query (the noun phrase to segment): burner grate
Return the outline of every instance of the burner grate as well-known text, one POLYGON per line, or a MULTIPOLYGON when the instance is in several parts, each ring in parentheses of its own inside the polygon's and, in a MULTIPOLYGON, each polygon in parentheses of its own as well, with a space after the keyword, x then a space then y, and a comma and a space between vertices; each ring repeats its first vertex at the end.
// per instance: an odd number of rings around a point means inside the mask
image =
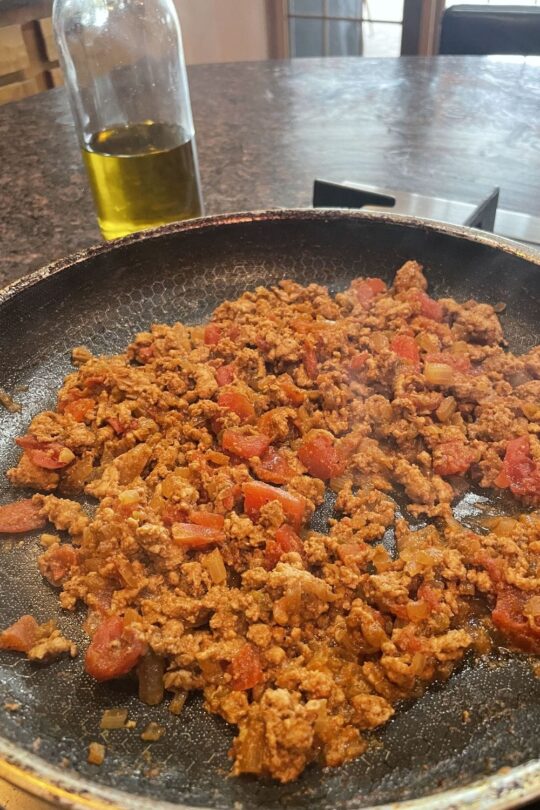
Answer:
POLYGON ((540 246, 540 218, 523 213, 499 208, 499 188, 494 188, 475 204, 401 191, 390 190, 375 186, 349 182, 337 183, 316 179, 313 188, 313 206, 333 208, 360 208, 370 211, 384 211, 390 208, 397 213, 454 224, 459 224, 492 232, 508 238, 535 246, 540 246))

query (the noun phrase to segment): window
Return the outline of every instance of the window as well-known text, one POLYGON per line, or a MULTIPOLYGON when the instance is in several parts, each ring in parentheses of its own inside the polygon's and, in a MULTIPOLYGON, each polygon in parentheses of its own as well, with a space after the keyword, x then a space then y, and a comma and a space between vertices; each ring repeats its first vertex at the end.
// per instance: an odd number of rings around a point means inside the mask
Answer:
POLYGON ((400 55, 401 33, 403 14, 403 0, 288 0, 288 11, 290 55, 294 57, 353 55, 378 56, 396 56, 400 55))

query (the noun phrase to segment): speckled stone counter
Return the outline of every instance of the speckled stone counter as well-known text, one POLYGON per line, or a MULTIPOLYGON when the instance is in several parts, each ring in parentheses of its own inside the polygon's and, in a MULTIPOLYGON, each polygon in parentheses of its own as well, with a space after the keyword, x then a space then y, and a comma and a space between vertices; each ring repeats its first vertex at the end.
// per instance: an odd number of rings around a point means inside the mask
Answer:
MULTIPOLYGON (((500 185, 502 206, 540 215, 540 65, 539 59, 514 61, 475 57, 401 58, 397 59, 327 59, 197 66, 190 69, 190 84, 207 213, 274 207, 309 206, 314 177, 353 181, 474 201, 491 186, 500 185)), ((0 286, 52 260, 100 240, 64 88, 0 107, 0 286)))

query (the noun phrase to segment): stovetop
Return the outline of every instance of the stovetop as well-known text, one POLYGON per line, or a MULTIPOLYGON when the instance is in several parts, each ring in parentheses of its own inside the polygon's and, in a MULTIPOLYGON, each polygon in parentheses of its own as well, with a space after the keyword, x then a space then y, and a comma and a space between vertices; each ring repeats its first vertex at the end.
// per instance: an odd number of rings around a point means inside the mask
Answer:
POLYGON ((499 188, 495 188, 478 195, 477 204, 404 191, 399 191, 348 181, 336 183, 315 179, 313 191, 313 207, 355 208, 370 211, 378 211, 411 215, 416 217, 473 227, 492 232, 502 236, 540 248, 540 218, 521 212, 499 208, 499 188))

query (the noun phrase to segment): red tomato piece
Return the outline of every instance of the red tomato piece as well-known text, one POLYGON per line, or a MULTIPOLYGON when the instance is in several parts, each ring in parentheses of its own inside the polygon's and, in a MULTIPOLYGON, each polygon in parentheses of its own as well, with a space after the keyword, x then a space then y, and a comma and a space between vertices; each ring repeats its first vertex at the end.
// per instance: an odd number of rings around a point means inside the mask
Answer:
POLYGON ((233 363, 232 363, 218 367, 215 373, 217 383, 222 386, 232 383, 234 381, 235 373, 235 368, 233 363))
POLYGON ((175 507, 171 505, 165 507, 162 511, 161 515, 164 525, 170 527, 174 523, 181 523, 187 519, 187 513, 185 509, 180 507, 175 507))
POLYGON ((222 329, 218 325, 213 323, 209 323, 205 328, 204 335, 204 341, 206 345, 216 345, 220 341, 222 334, 222 329))
POLYGON ((142 363, 146 363, 150 361, 153 357, 155 353, 155 346, 152 344, 148 346, 143 346, 137 349, 137 357, 142 363))
POLYGON ((352 358, 349 365, 349 369, 350 373, 354 373, 360 370, 364 367, 366 362, 369 357, 369 352, 363 351, 356 355, 352 358))
POLYGON ((86 387, 91 388, 97 387, 105 383, 105 377, 101 375, 96 375, 92 376, 89 376, 85 378, 83 382, 86 387))
POLYGON ((386 291, 388 286, 379 278, 363 278, 353 280, 351 284, 351 289, 360 304, 368 309, 375 296, 386 291))
POLYGON ((121 420, 115 417, 111 417, 106 420, 108 424, 112 427, 115 433, 120 436, 127 432, 129 430, 133 430, 137 428, 138 424, 138 420, 134 419, 131 420, 127 423, 122 422, 121 420))
POLYGON ((26 653, 36 644, 37 638, 38 624, 33 616, 29 615, 23 615, 20 619, 0 633, 0 649, 6 649, 26 653))
POLYGON ((507 443, 505 455, 501 472, 495 482, 498 487, 509 487, 514 495, 521 496, 535 496, 540 495, 540 465, 531 457, 529 436, 523 436, 511 440, 507 443))
POLYGON ((318 375, 318 359, 316 353, 314 349, 310 347, 306 347, 304 352, 303 363, 306 373, 311 380, 315 380, 318 375))
POLYGON ((224 521, 224 515, 203 511, 191 511, 189 514, 189 521, 194 524, 220 530, 223 529, 224 521))
POLYGON ((263 672, 259 652, 253 645, 246 643, 240 650, 232 660, 227 670, 231 676, 231 689, 238 691, 242 691, 252 688, 262 682, 263 678, 263 672))
POLYGON ((423 291, 418 291, 416 295, 421 307, 421 311, 422 315, 437 322, 442 322, 444 314, 443 306, 439 302, 427 295, 427 293, 423 291))
POLYGON ((270 445, 271 441, 269 437, 263 434, 245 435, 234 429, 227 429, 223 431, 221 442, 224 449, 236 456, 247 459, 256 456, 261 457, 270 445))
POLYGON ((32 499, 24 499, 22 500, 0 506, 0 533, 23 533, 43 528, 47 521, 45 517, 41 516, 39 507, 33 503, 32 499))
POLYGON ((28 435, 16 439, 16 444, 22 448, 33 464, 46 469, 60 469, 68 465, 71 461, 61 461, 59 458, 60 453, 66 448, 62 445, 56 442, 40 442, 32 436, 28 435))
POLYGON ((276 499, 281 505, 286 518, 295 529, 299 529, 305 516, 306 506, 304 499, 300 496, 292 494, 286 491, 262 482, 252 481, 242 484, 242 490, 244 497, 244 509, 247 515, 253 519, 257 519, 260 510, 263 505, 276 499))
POLYGON ((295 386, 292 382, 287 380, 283 380, 280 385, 285 395, 291 404, 296 405, 301 405, 304 401, 305 397, 305 393, 300 389, 295 386))
POLYGON ((63 408, 63 412, 70 415, 78 422, 83 422, 93 409, 95 405, 94 399, 89 398, 79 398, 67 403, 63 408))
POLYGON ((173 539, 178 545, 188 548, 197 548, 209 545, 222 543, 225 539, 225 535, 223 531, 217 528, 199 524, 178 522, 173 524, 172 529, 172 535, 173 539))
POLYGON ((255 470, 256 475, 269 483, 280 484, 285 484, 295 475, 295 471, 289 464, 287 460, 280 451, 271 446, 261 456, 260 461, 255 470))
POLYGON ((400 356, 399 357, 409 363, 418 367, 420 355, 418 346, 414 338, 408 335, 396 335, 391 342, 390 349, 400 356))
POLYGON ((429 353, 424 356, 424 361, 431 363, 444 364, 449 366, 456 371, 463 373, 467 373, 471 368, 470 360, 468 356, 461 354, 456 354, 449 352, 439 352, 435 353, 429 353))
POLYGON ((435 447, 433 455, 433 469, 436 474, 442 476, 465 474, 476 457, 475 452, 459 440, 455 440, 442 443, 435 447))
POLYGON ((484 568, 495 586, 498 587, 503 580, 503 568, 500 559, 496 559, 490 556, 486 551, 482 550, 474 555, 472 561, 474 565, 478 565, 484 568))
POLYGON ((96 681, 104 681, 120 677, 127 674, 135 667, 139 660, 146 651, 146 644, 138 638, 131 627, 126 627, 123 618, 115 615, 106 619, 99 625, 94 634, 85 656, 85 669, 96 681))
POLYGON ((220 393, 217 400, 217 404, 232 411, 238 415, 242 422, 247 422, 252 421, 255 417, 255 410, 252 402, 244 395, 237 391, 229 390, 220 393))
POLYGON ((57 586, 70 574, 73 567, 77 565, 78 561, 78 555, 76 550, 69 544, 64 544, 56 548, 46 552, 39 562, 40 570, 42 574, 52 585, 57 586))
POLYGON ((316 434, 305 439, 298 450, 298 458, 312 476, 325 480, 336 477, 343 473, 345 465, 334 445, 333 439, 330 435, 322 434, 316 434))
POLYGON ((418 588, 417 594, 419 599, 421 599, 426 602, 431 611, 435 611, 439 608, 441 600, 441 591, 437 588, 425 582, 418 588))
POLYGON ((304 551, 304 547, 301 539, 289 525, 283 524, 276 532, 274 540, 267 541, 265 552, 265 565, 268 570, 273 569, 280 559, 282 555, 291 552, 296 552, 303 556, 304 551))
POLYGON ((534 626, 531 625, 524 613, 525 604, 534 594, 530 592, 524 592, 510 585, 505 585, 498 593, 495 608, 492 612, 492 619, 495 626, 519 649, 536 654, 540 653, 540 617, 535 618, 534 626))

